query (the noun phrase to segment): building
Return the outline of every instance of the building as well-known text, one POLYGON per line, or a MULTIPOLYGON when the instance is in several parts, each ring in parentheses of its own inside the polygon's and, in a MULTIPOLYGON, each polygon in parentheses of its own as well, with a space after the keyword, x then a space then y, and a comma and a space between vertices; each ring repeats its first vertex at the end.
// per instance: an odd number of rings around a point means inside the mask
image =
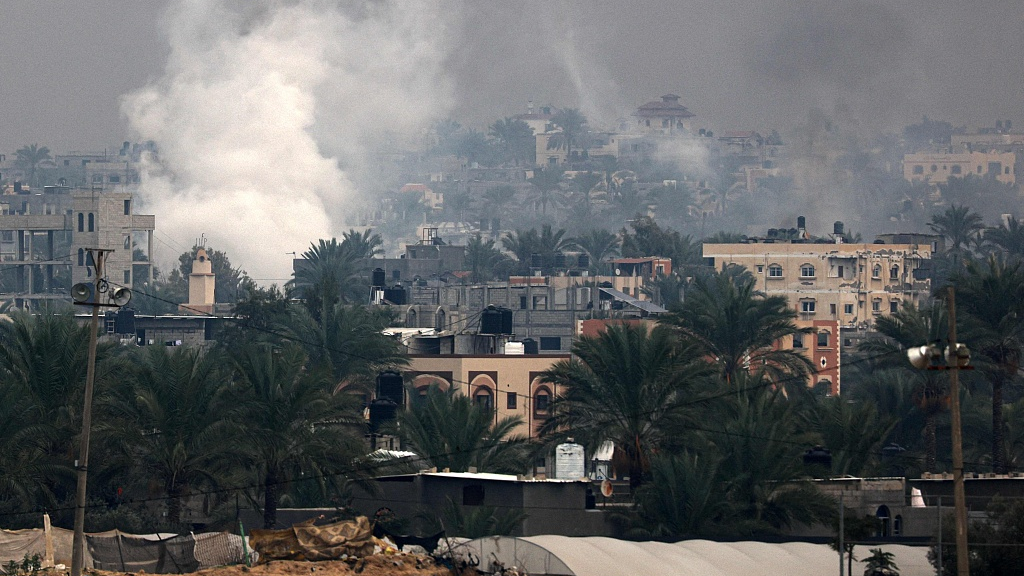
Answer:
POLYGON ((679 103, 680 97, 674 94, 668 94, 661 97, 661 101, 652 101, 639 106, 634 115, 636 121, 635 125, 639 132, 643 133, 664 135, 683 134, 690 134, 690 124, 689 119, 696 115, 679 103))
MULTIPOLYGON (((548 355, 522 354, 522 346, 514 348, 520 354, 500 353, 514 351, 512 347, 498 349, 496 353, 474 354, 410 354, 410 363, 405 372, 405 379, 417 393, 424 394, 431 384, 446 390, 452 388, 472 398, 474 402, 487 408, 493 408, 495 422, 505 417, 516 416, 522 418, 524 424, 517 430, 518 434, 535 437, 539 429, 550 415, 550 402, 560 391, 555 385, 540 382, 540 374, 559 361, 569 359, 567 354, 548 355)), ((537 472, 545 472, 542 465, 537 472)))
POLYGON ((401 187, 399 191, 399 195, 412 195, 418 197, 421 204, 434 211, 440 211, 443 207, 443 194, 435 191, 425 184, 415 183, 408 183, 401 187))
POLYGON ((151 255, 155 216, 134 214, 134 200, 131 192, 112 192, 99 189, 73 189, 62 186, 47 186, 41 191, 12 188, 13 193, 0 196, 0 260, 4 265, 0 275, 0 298, 12 301, 19 307, 36 307, 44 300, 70 300, 69 289, 75 283, 91 281, 92 270, 85 248, 102 248, 114 251, 105 258, 105 275, 112 283, 131 287, 135 281, 151 281, 152 275, 151 255))
POLYGON ((796 325, 811 329, 812 333, 789 338, 778 346, 804 352, 817 369, 808 385, 827 385, 833 394, 841 391, 840 359, 844 340, 842 330, 861 331, 871 328, 877 316, 896 312, 903 303, 923 304, 930 296, 929 260, 941 241, 933 235, 892 235, 885 238, 903 240, 909 243, 888 243, 882 237, 873 244, 844 242, 842 223, 837 222, 831 239, 811 239, 800 221, 799 228, 788 231, 769 230, 769 238, 753 238, 742 244, 704 244, 703 253, 707 264, 721 270, 730 265, 741 265, 754 276, 757 290, 765 294, 784 296, 797 315, 796 325))
POLYGON ((924 153, 904 155, 903 168, 904 179, 911 182, 924 182, 930 184, 942 184, 947 182, 950 177, 965 177, 969 175, 993 178, 1003 184, 1015 185, 1016 154, 1009 152, 967 152, 965 153, 924 153))

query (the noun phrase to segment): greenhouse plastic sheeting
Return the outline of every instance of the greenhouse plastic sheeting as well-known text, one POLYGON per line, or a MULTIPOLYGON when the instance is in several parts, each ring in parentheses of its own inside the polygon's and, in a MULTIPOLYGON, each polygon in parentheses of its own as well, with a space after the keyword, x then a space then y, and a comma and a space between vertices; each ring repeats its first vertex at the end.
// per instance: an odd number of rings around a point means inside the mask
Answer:
MULTIPOLYGON (((477 559, 482 570, 490 569, 492 563, 499 563, 507 568, 516 567, 534 576, 630 576, 640 573, 680 576, 792 576, 796 574, 838 574, 839 554, 826 545, 799 542, 787 543, 740 542, 722 543, 703 540, 691 540, 675 543, 635 542, 599 537, 536 536, 522 538, 506 537, 490 537, 473 540, 459 546, 459 554, 464 557, 468 552, 477 559)), ((881 545, 882 549, 894 554, 901 576, 934 576, 934 569, 927 560, 927 548, 898 545, 881 545)), ((854 572, 859 573, 864 565, 854 565, 854 572)), ((862 552, 867 552, 869 546, 863 546, 862 552)))

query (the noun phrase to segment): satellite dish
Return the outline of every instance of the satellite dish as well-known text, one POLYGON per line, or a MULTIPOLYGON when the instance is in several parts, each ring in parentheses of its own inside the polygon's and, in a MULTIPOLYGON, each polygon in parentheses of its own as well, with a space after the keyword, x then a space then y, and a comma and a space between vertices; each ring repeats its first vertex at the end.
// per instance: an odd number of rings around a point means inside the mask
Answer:
POLYGON ((76 283, 71 289, 71 296, 76 303, 83 303, 87 302, 92 298, 93 286, 87 283, 76 283))
POLYGON ((111 303, 117 306, 124 306, 131 300, 132 294, 129 289, 121 287, 113 291, 110 295, 110 299, 111 303))
POLYGON ((602 481, 600 490, 602 495, 607 498, 610 498, 613 494, 613 486, 610 480, 606 480, 608 479, 602 481))

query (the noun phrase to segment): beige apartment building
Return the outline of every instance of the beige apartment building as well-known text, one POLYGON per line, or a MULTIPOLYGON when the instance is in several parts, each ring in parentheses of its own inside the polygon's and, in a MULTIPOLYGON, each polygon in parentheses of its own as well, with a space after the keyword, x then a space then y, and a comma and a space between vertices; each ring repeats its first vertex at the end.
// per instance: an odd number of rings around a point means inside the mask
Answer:
POLYGON ((950 177, 964 177, 971 174, 981 177, 992 177, 1003 184, 1015 185, 1015 173, 1016 155, 1011 152, 968 152, 966 153, 924 153, 904 155, 903 170, 905 180, 912 182, 924 182, 932 184, 946 183, 950 177))
POLYGON ((836 320, 841 327, 870 327, 877 316, 895 312, 902 302, 920 303, 930 296, 930 281, 917 272, 932 255, 934 244, 927 243, 897 244, 780 242, 775 243, 705 244, 703 250, 704 258, 718 270, 730 265, 742 265, 756 277, 757 289, 769 295, 784 295, 801 320, 836 320))

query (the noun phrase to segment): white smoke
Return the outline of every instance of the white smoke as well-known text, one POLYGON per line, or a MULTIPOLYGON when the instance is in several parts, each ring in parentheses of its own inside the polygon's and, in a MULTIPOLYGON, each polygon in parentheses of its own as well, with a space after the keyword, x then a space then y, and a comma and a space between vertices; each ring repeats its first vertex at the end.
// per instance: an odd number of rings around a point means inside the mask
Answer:
MULTIPOLYGON (((450 108, 451 90, 443 70, 453 23, 449 0, 338 1, 322 0, 174 0, 166 16, 171 54, 162 77, 124 98, 121 107, 141 140, 154 140, 160 153, 144 167, 140 196, 146 210, 156 214, 158 230, 184 244, 205 233, 213 246, 228 253, 233 263, 258 279, 286 279, 290 274, 290 251, 302 251, 317 239, 340 235, 367 192, 370 153, 395 137, 415 136, 450 108)), ((172 260, 177 254, 161 254, 161 260, 172 260)))

